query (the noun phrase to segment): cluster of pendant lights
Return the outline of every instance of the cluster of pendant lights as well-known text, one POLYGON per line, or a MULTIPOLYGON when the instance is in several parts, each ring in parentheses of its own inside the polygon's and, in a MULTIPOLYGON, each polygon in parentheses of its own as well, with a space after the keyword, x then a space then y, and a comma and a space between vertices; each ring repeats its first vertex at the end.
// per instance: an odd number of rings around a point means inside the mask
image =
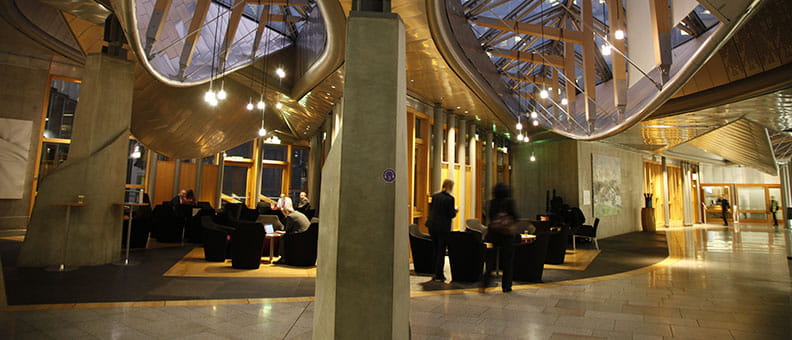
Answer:
MULTIPOLYGON (((601 47, 601 53, 604 57, 605 56, 611 55, 611 52, 612 46, 607 40, 603 38, 605 41, 601 47)), ((626 37, 624 31, 619 29, 614 32, 614 38, 617 40, 622 40, 626 37)))
MULTIPOLYGON (((523 134, 523 126, 521 122, 521 117, 523 115, 518 116, 518 122, 516 126, 516 128, 518 131, 518 135, 517 137, 518 141, 527 143, 531 140, 528 136, 523 134)), ((534 110, 530 115, 531 121, 533 126, 538 126, 538 113, 534 110)))
MULTIPOLYGON (((227 92, 224 89, 224 79, 221 83, 221 89, 217 92, 213 92, 213 82, 211 79, 209 89, 204 95, 204 101, 208 103, 210 106, 214 107, 218 105, 220 101, 225 100, 228 96, 227 92)), ((248 104, 246 104, 246 109, 251 112, 254 108, 262 111, 262 116, 267 104, 264 101, 264 94, 262 93, 258 102, 254 105, 251 98, 248 104)), ((284 69, 280 67, 276 69, 276 74, 281 80, 287 75, 284 69)), ((262 137, 266 135, 266 130, 262 119, 261 127, 258 132, 258 135, 262 137)), ((276 109, 280 109, 284 106, 280 102, 276 104, 276 109)))

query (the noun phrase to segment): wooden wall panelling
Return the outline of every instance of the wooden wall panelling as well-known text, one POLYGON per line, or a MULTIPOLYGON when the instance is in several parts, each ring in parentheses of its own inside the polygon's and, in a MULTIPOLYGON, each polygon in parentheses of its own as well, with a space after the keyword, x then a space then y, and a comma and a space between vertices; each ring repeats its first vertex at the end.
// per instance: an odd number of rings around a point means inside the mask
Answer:
POLYGON ((740 57, 741 64, 745 72, 746 77, 760 73, 765 71, 760 63, 760 58, 756 50, 762 50, 763 54, 768 47, 765 39, 756 40, 750 35, 751 27, 744 27, 740 34, 735 34, 732 39, 732 43, 736 49, 740 57))
MULTIPOLYGON (((217 194, 217 188, 218 166, 214 164, 203 164, 202 174, 201 181, 201 193, 198 201, 203 201, 214 202, 215 198, 217 194)), ((213 206, 216 203, 212 203, 213 206)))
POLYGON ((155 191, 152 200, 152 204, 156 205, 164 201, 169 201, 174 197, 172 197, 174 177, 174 170, 175 162, 171 160, 164 161, 160 159, 157 163, 157 167, 155 185, 155 191))
POLYGON ((179 183, 178 189, 194 189, 196 181, 197 175, 197 168, 195 163, 182 162, 180 166, 179 183))
POLYGON ((745 78, 746 76, 745 70, 738 50, 734 42, 730 41, 724 45, 720 51, 723 59, 726 72, 730 82, 736 81, 745 78))

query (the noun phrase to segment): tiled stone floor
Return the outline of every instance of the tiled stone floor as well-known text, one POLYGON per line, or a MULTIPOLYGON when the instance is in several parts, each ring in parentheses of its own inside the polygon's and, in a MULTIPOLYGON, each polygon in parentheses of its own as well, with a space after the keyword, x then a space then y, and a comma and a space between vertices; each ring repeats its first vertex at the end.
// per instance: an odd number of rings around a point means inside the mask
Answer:
MULTIPOLYGON (((504 294, 497 288, 482 294, 474 290, 424 292, 411 299, 411 325, 413 339, 786 339, 792 338, 792 282, 782 234, 765 227, 699 227, 668 230, 670 253, 678 257, 651 267, 627 273, 563 283, 517 286, 512 293, 504 294)), ((84 339, 145 339, 150 338, 173 339, 308 339, 311 335, 313 302, 304 299, 218 301, 214 304, 196 300, 196 306, 155 304, 138 307, 93 308, 89 305, 64 305, 61 310, 8 310, 0 312, 0 338, 40 339, 61 338, 84 339)))

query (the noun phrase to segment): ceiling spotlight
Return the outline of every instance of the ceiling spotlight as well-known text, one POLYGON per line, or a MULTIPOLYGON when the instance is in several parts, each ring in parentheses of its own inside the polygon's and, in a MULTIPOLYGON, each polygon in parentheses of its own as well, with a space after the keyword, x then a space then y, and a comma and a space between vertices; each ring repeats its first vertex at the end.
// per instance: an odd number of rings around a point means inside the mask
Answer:
POLYGON ((561 105, 568 105, 568 99, 566 98, 562 98, 561 101, 561 105))
POLYGON ((614 36, 616 40, 623 40, 625 37, 625 33, 623 30, 619 29, 614 32, 614 36))
POLYGON ((536 111, 532 111, 530 116, 533 120, 534 119, 538 118, 538 113, 536 111))
POLYGON ((611 54, 611 48, 610 44, 606 42, 601 47, 601 53, 603 56, 607 56, 611 54))
POLYGON ((284 72, 283 68, 277 68, 276 71, 277 76, 280 78, 284 78, 286 75, 285 70, 284 72))
POLYGON ((533 120, 532 123, 533 126, 538 126, 539 124, 538 120, 533 120))
POLYGON ((542 89, 540 92, 540 97, 543 99, 545 99, 549 97, 549 94, 547 90, 546 89, 542 89))

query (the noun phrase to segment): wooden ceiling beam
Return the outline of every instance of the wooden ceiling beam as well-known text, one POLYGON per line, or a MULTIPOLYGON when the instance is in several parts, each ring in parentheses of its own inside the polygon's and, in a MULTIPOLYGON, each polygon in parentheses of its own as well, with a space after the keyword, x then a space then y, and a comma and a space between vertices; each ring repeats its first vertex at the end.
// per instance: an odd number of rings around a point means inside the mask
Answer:
POLYGON ((582 44, 583 40, 583 33, 580 31, 563 29, 547 26, 522 22, 517 22, 513 20, 503 20, 485 17, 478 17, 471 19, 474 23, 480 26, 497 29, 504 31, 508 31, 520 34, 525 34, 553 40, 557 40, 574 43, 582 44))
POLYGON ((536 64, 540 64, 560 68, 564 67, 563 57, 554 55, 549 55, 530 52, 519 52, 514 50, 498 49, 493 49, 489 51, 493 56, 496 56, 536 64))
POLYGON ((192 61, 197 40, 200 36, 201 30, 208 14, 212 0, 198 0, 196 4, 195 9, 188 32, 190 32, 185 39, 184 44, 180 58, 180 69, 178 75, 179 79, 183 79, 186 69, 192 61))
POLYGON ((310 5, 310 2, 307 0, 244 0, 247 4, 254 5, 264 5, 285 6, 306 7, 310 5))
POLYGON ((219 70, 224 69, 226 63, 235 37, 246 6, 243 2, 246 0, 235 0, 223 41, 221 46, 222 50, 220 61, 218 67, 219 70))
POLYGON ((154 44, 158 39, 168 15, 172 2, 172 0, 157 0, 154 5, 146 33, 146 39, 144 47, 144 50, 147 56, 151 51, 154 44))

